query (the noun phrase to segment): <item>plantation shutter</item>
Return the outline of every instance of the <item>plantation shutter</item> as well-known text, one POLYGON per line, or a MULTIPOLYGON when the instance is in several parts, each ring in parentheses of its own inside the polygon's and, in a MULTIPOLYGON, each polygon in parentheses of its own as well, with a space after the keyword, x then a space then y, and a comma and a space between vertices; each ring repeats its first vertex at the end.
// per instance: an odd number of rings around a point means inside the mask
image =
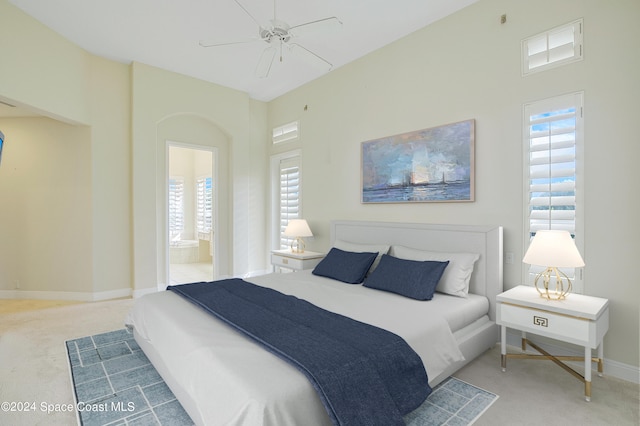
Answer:
POLYGON ((184 230, 184 179, 180 177, 169 178, 169 188, 168 192, 169 204, 169 227, 170 235, 172 238, 184 230))
POLYGON ((290 123, 277 127, 272 130, 272 140, 273 144, 281 143, 287 141, 293 140, 299 137, 299 121, 295 121, 290 123))
POLYGON ((213 196, 212 177, 203 177, 196 180, 196 221, 197 231, 208 233, 212 228, 212 204, 213 196))
MULTIPOLYGON (((538 230, 566 230, 576 239, 579 228, 577 222, 581 213, 578 202, 581 184, 578 174, 578 146, 582 137, 582 93, 555 98, 525 105, 525 140, 528 150, 527 166, 528 176, 528 200, 527 234, 530 242, 538 230)), ((532 283, 535 275, 546 268, 542 266, 530 265, 527 281, 532 283)), ((576 268, 562 268, 563 272, 581 289, 581 282, 576 283, 576 268)))
POLYGON ((290 220, 300 218, 300 209, 301 205, 300 194, 300 157, 292 157, 290 158, 282 159, 279 164, 280 187, 280 218, 279 222, 280 232, 280 249, 285 249, 290 246, 292 239, 284 235, 284 231, 290 220))
POLYGON ((582 19, 570 23, 533 36, 523 40, 521 48, 522 53, 522 69, 523 75, 580 60, 582 60, 583 56, 582 48, 583 44, 583 30, 582 19))

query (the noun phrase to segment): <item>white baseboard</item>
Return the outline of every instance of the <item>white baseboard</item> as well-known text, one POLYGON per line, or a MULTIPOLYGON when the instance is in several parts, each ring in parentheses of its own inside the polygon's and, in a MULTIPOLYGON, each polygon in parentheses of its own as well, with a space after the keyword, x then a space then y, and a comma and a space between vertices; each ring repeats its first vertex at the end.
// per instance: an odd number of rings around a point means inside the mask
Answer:
POLYGON ((270 268, 268 269, 251 271, 239 277, 244 279, 247 278, 264 275, 271 273, 273 273, 273 270, 274 269, 270 268))
MULTIPOLYGON (((143 296, 147 294, 155 293, 161 290, 159 290, 159 288, 150 287, 152 288, 139 289, 135 289, 132 294, 133 298, 138 298, 143 296)), ((166 286, 163 287, 166 288, 166 286)))
MULTIPOLYGON (((638 367, 626 364, 606 358, 606 345, 605 347, 604 374, 610 376, 637 384, 640 384, 640 368, 638 367)), ((543 349, 551 354, 561 356, 573 356, 584 357, 584 351, 554 344, 537 340, 535 336, 527 334, 528 338, 543 349)), ((521 345, 521 332, 512 331, 507 331, 507 344, 520 349, 521 345)), ((566 363, 581 369, 585 364, 574 362, 566 363)), ((537 353, 535 350, 529 349, 526 352, 537 353)))
POLYGON ((0 299, 19 299, 42 300, 57 300, 80 301, 88 302, 99 301, 130 297, 132 293, 130 288, 121 289, 101 292, 75 292, 53 291, 39 291, 17 290, 0 290, 0 299))
POLYGON ((132 291, 129 287, 124 289, 114 290, 101 292, 97 292, 93 293, 93 297, 92 301, 98 301, 115 299, 120 298, 126 298, 131 297, 132 291))

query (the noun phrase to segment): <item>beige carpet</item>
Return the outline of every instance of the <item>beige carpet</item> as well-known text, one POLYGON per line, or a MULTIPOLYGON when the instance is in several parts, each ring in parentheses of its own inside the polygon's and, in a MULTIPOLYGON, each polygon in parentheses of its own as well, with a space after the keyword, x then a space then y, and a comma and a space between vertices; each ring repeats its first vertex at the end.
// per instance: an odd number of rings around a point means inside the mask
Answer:
MULTIPOLYGON (((7 412, 0 410, 0 425, 72 425, 76 423, 75 413, 56 411, 47 415, 42 404, 72 404, 73 400, 64 344, 67 340, 122 328, 124 319, 133 301, 123 300, 89 303, 72 303, 0 300, 0 401, 35 403, 35 411, 23 412, 7 412)), ((475 424, 480 425, 640 425, 640 386, 609 377, 594 377, 591 403, 585 402, 582 396, 583 384, 549 361, 510 360, 506 374, 500 371, 499 347, 495 347, 457 373, 456 377, 499 395, 498 399, 475 424)))
POLYGON ((41 409, 41 404, 73 404, 73 399, 65 345, 66 340, 108 331, 123 328, 123 320, 133 302, 132 300, 121 300, 91 303, 73 303, 65 305, 57 303, 53 308, 50 303, 35 301, 29 302, 0 300, 0 364, 0 402, 28 402, 35 403, 36 411, 22 412, 7 412, 0 410, 0 425, 76 425, 76 412, 56 412, 49 414, 41 409), (21 310, 13 308, 20 306, 21 310))
MULTIPOLYGON (((565 426, 572 425, 635 426, 640 425, 640 385, 635 384, 611 377, 598 377, 596 372, 592 375, 592 398, 590 403, 584 400, 584 384, 552 362, 544 360, 508 360, 507 371, 503 373, 500 367, 500 349, 498 345, 455 374, 456 377, 499 395, 499 398, 475 424, 479 426, 502 425, 552 425, 565 426)), ((517 347, 509 350, 518 351, 517 347)))

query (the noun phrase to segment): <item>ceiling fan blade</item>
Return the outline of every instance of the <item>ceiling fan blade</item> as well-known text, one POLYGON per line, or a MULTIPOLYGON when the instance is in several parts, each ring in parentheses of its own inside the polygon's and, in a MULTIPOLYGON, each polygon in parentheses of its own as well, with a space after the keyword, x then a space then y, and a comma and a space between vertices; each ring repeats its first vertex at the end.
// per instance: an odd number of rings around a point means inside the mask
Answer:
POLYGON ((288 45, 290 49, 293 53, 307 62, 312 65, 325 71, 326 72, 332 69, 333 65, 325 59, 297 43, 289 43, 288 45))
POLYGON ((330 17, 322 19, 305 23, 290 27, 289 30, 293 35, 297 36, 324 31, 340 29, 342 26, 342 22, 336 17, 330 17))
POLYGON ((276 54, 277 49, 273 46, 268 46, 262 53, 258 63, 255 71, 255 75, 259 78, 266 78, 269 74, 272 65, 276 54))
POLYGON ((257 37, 247 39, 228 42, 206 41, 199 41, 199 45, 206 48, 210 47, 214 47, 232 45, 249 43, 257 41, 262 41, 262 39, 257 37))
POLYGON ((238 0, 234 0, 237 5, 255 22, 258 26, 258 27, 262 27, 263 25, 250 13, 249 12, 238 0))

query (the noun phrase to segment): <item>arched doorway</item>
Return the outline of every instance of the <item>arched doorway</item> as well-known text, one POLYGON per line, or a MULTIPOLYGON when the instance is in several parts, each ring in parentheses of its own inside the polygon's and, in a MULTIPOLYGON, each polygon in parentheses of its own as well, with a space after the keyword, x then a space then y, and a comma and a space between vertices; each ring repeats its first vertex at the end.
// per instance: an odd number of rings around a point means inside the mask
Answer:
POLYGON ((186 146, 168 141, 167 229, 168 243, 168 281, 170 285, 213 280, 215 275, 215 227, 217 215, 217 183, 215 164, 216 148, 186 146))
POLYGON ((209 120, 193 114, 182 114, 166 118, 157 124, 158 161, 157 188, 158 210, 157 256, 158 262, 158 288, 162 289, 171 284, 201 281, 210 281, 229 274, 230 262, 230 212, 228 208, 229 186, 228 173, 229 139, 227 134, 209 120))

